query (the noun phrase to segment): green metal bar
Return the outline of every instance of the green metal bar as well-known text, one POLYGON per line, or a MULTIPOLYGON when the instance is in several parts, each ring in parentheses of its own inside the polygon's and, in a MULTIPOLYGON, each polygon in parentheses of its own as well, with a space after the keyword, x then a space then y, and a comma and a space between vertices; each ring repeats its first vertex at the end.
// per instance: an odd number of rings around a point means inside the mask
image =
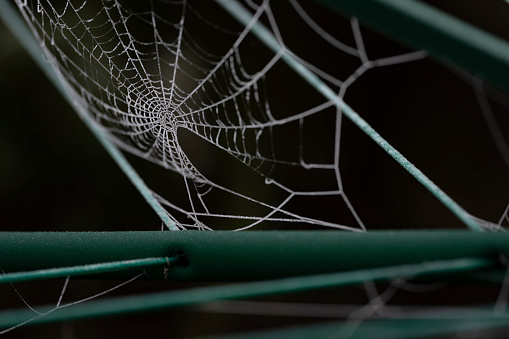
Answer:
MULTIPOLYGON (((157 293, 153 294, 114 298, 84 303, 70 307, 45 307, 42 315, 34 317, 34 313, 28 309, 4 311, 0 313, 0 328, 10 327, 28 321, 35 323, 49 322, 133 313, 159 310, 225 299, 247 298, 257 296, 303 291, 310 289, 315 289, 356 284, 369 280, 374 281, 385 280, 402 276, 419 276, 468 272, 473 270, 490 268, 496 265, 494 260, 479 258, 463 258, 453 260, 428 262, 421 264, 414 264, 326 274, 287 278, 240 284, 209 287, 157 293)), ((271 266, 272 262, 266 262, 267 266, 271 266)))
MULTIPOLYGON (((505 41, 427 4, 420 1, 411 0, 314 0, 330 8, 356 17, 370 27, 412 47, 429 51, 432 55, 446 62, 460 67, 488 81, 505 89, 509 89, 509 44, 505 41)), ((482 1, 477 4, 482 7, 482 1)))
MULTIPOLYGON (((162 232, 32 232, 28 233, 0 232, 0 269, 7 273, 110 262, 142 258, 172 257, 180 254, 187 259, 189 264, 170 267, 166 277, 162 268, 145 268, 151 279, 183 281, 238 281, 268 279, 382 267, 470 257, 498 258, 502 254, 509 255, 509 233, 475 233, 467 231, 430 230, 426 231, 376 231, 363 233, 332 231, 319 231, 202 232, 196 231, 162 232)), ((128 270, 101 274, 101 278, 128 279, 140 270, 128 270)))
POLYGON ((509 313, 498 314, 494 314, 492 310, 484 310, 484 315, 491 315, 491 318, 477 319, 451 319, 446 317, 443 319, 397 319, 363 320, 360 325, 355 319, 349 322, 328 322, 324 324, 317 324, 271 330, 215 336, 200 337, 195 339, 275 339, 288 338, 297 339, 320 338, 340 338, 359 339, 366 338, 389 339, 429 338, 435 336, 441 336, 454 333, 460 334, 475 331, 478 336, 478 331, 509 326, 509 313))
POLYGON ((69 103, 78 113, 80 117, 98 140, 107 151, 131 182, 138 190, 143 197, 170 230, 179 230, 164 208, 160 204, 146 185, 142 179, 115 145, 110 140, 105 133, 91 118, 82 106, 74 99, 77 94, 73 93, 71 86, 67 85, 66 80, 60 76, 57 70, 43 58, 44 53, 16 9, 14 9, 8 0, 0 0, 0 18, 11 32, 18 40, 32 58, 38 65, 51 82, 69 103))
MULTIPOLYGON (((272 33, 262 24, 258 22, 252 25, 251 32, 270 49, 275 53, 280 53, 283 61, 321 94, 338 108, 342 110, 343 114, 375 142, 439 200, 467 226, 472 230, 477 231, 483 231, 481 225, 466 211, 443 191, 422 172, 391 145, 356 112, 346 103, 316 75, 294 58, 292 53, 278 42, 272 33)), ((229 0, 215 0, 221 6, 237 20, 245 26, 249 25, 253 18, 252 14, 237 1, 229 0)))
POLYGON ((23 282, 37 280, 58 278, 70 276, 75 276, 95 274, 118 271, 136 268, 141 268, 153 266, 170 266, 171 264, 178 263, 179 257, 165 257, 163 258, 151 258, 127 260, 112 262, 83 265, 68 267, 54 268, 31 271, 0 274, 0 284, 8 283, 23 282))

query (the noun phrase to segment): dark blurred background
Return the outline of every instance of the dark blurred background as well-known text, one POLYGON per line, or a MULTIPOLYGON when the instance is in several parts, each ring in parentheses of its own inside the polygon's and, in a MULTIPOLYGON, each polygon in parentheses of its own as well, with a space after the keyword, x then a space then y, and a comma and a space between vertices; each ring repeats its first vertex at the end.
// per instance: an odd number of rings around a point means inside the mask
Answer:
MULTIPOLYGON (((7 29, 0 23, 0 212, 0 231, 84 231, 157 230, 161 228, 160 220, 87 129, 73 110, 50 83, 7 29)), ((476 216, 496 222, 509 202, 509 171, 497 150, 480 110, 472 87, 444 65, 428 60, 395 69, 374 70, 348 94, 347 101, 377 130, 461 205, 476 216), (394 102, 395 93, 400 100, 394 102)), ((368 228, 403 228, 464 227, 457 219, 358 130, 346 121, 343 138, 356 146, 344 148, 342 166, 346 189, 368 228)), ((266 317, 223 316, 218 314, 178 311, 145 316, 125 317, 119 320, 103 319, 64 324, 22 328, 6 335, 13 338, 46 337, 86 338, 100 331, 104 336, 115 335, 177 336, 200 335, 228 330, 293 324, 296 320, 266 317)), ((509 5, 502 1, 427 1, 505 39, 509 38, 509 5)), ((381 49, 408 50, 368 30, 364 30, 366 45, 381 49)), ((509 134, 509 115, 503 106, 492 101, 492 107, 502 130, 509 134)), ((105 288, 102 282, 76 281, 73 296, 95 289, 99 292, 105 288)), ((18 297, 2 286, 1 307, 22 307, 18 297)), ((130 287, 130 293, 167 288, 164 284, 141 282, 130 287)), ((60 284, 36 283, 39 291, 47 291, 49 300, 56 300, 60 284)), ((365 297, 361 289, 353 289, 338 299, 342 302, 359 301, 365 297)), ((300 300, 311 301, 330 298, 324 293, 316 292, 295 297, 300 300)), ((22 294, 37 300, 33 283, 20 286, 22 294)), ((496 299, 496 291, 488 290, 480 293, 496 299)), ((175 289, 195 286, 174 284, 175 289)), ((327 17, 331 26, 336 19, 331 15, 327 17)), ((458 289, 457 301, 464 298, 458 289)))

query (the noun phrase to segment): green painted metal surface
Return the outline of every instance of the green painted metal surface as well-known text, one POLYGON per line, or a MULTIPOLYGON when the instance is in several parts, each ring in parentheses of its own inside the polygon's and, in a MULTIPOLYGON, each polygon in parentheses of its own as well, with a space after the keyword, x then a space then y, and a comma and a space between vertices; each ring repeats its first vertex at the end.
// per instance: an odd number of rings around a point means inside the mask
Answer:
MULTIPOLYGON (((446 316, 442 319, 395 319, 363 320, 361 324, 355 320, 343 322, 328 322, 303 326, 263 331, 202 337, 193 339, 273 339, 288 338, 297 339, 320 338, 340 338, 359 339, 363 338, 394 339, 428 338, 442 335, 453 334, 466 338, 470 337, 468 331, 478 334, 479 328, 491 329, 509 326, 509 321, 507 312, 493 317, 493 310, 482 310, 486 313, 491 312, 493 318, 475 319, 452 319, 446 316)), ((487 338, 494 338, 487 333, 487 338)))
MULTIPOLYGON (((181 254, 186 256, 189 265, 172 266, 168 273, 168 280, 185 281, 234 281, 267 279, 353 270, 471 257, 496 258, 509 252, 509 233, 479 233, 467 231, 433 231, 378 231, 363 233, 332 231, 311 232, 301 231, 205 232, 193 231, 171 232, 67 232, 63 233, 47 232, 0 232, 0 267, 6 272, 27 271, 144 258, 170 257, 181 254)), ((125 279, 140 271, 127 270, 109 273, 105 277, 125 279)), ((163 265, 147 269, 153 279, 164 279, 163 265)))
POLYGON ((112 272, 125 270, 133 268, 146 268, 152 266, 168 266, 179 264, 179 257, 150 258, 136 259, 102 263, 53 268, 0 274, 0 284, 22 282, 46 279, 60 278, 70 276, 75 276, 95 274, 106 272, 112 272))

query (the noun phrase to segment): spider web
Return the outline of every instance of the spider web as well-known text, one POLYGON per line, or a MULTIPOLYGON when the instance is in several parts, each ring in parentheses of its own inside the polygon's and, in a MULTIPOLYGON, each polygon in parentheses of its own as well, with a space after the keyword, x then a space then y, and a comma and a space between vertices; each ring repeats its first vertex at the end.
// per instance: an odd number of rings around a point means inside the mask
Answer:
POLYGON ((353 147, 342 143, 342 111, 294 74, 281 60, 283 52, 273 53, 249 33, 255 24, 263 23, 293 57, 319 77, 343 99, 354 84, 372 70, 383 67, 395 67, 426 58, 426 52, 406 51, 380 56, 367 52, 361 28, 354 17, 342 26, 342 41, 325 29, 295 0, 287 4, 245 3, 254 16, 246 27, 237 24, 227 13, 219 13, 213 4, 199 6, 189 1, 151 1, 144 4, 104 0, 100 5, 81 1, 58 4, 42 1, 17 2, 45 52, 47 58, 62 76, 76 106, 99 126, 104 133, 121 149, 157 164, 177 174, 171 183, 152 180, 150 174, 143 177, 150 187, 158 187, 152 193, 180 228, 217 229, 246 229, 255 226, 287 229, 290 222, 298 227, 319 226, 352 230, 366 230, 365 225, 345 192, 340 166, 341 147, 353 147), (337 57, 341 64, 325 63, 314 52, 314 41, 319 41, 331 60, 337 57), (336 211, 327 213, 317 206, 336 211), (206 14, 213 10, 215 18, 206 14))
MULTIPOLYGON (((352 142, 349 121, 343 118, 343 112, 294 73, 282 60, 285 51, 329 86, 340 97, 361 112, 364 101, 381 100, 374 90, 359 96, 372 74, 388 69, 386 75, 407 72, 406 65, 418 63, 427 57, 425 52, 398 48, 387 51, 362 28, 355 18, 334 21, 333 28, 322 23, 327 14, 316 6, 302 2, 243 2, 253 16, 248 26, 240 25, 214 3, 154 0, 149 2, 105 1, 100 2, 72 1, 59 4, 47 1, 16 1, 42 47, 46 58, 59 73, 79 112, 92 121, 122 150, 157 165, 150 167, 132 157, 155 199, 165 206, 170 216, 180 228, 221 229, 326 227, 360 231, 372 228, 362 220, 367 212, 359 213, 358 199, 350 199, 346 192, 350 162, 363 162, 365 143, 352 142), (270 30, 284 50, 274 53, 250 33, 258 22, 270 30), (163 176, 152 177, 153 168, 164 168, 163 176)), ((436 310, 447 312, 446 299, 441 297, 438 305, 398 305, 398 294, 437 291, 444 287, 440 284, 420 285, 397 278, 386 288, 365 282, 366 303, 350 305, 348 298, 335 297, 336 304, 229 302, 201 306, 206 312, 257 313, 268 315, 267 308, 276 316, 330 317, 347 319, 353 333, 363 320, 379 317, 400 317, 414 311, 421 320, 436 310)), ((471 76, 460 73, 460 77, 473 86, 472 96, 477 100, 499 152, 508 164, 507 143, 492 111, 500 106, 509 107, 507 97, 471 76)), ((506 280, 500 287, 494 309, 502 312, 506 307, 508 285, 506 280)), ((496 225, 476 218, 486 229, 498 230, 509 218, 505 202, 505 211, 496 225)), ((391 117, 382 107, 370 118, 387 120, 391 117)), ((62 308, 61 300, 66 294, 67 280, 60 294, 55 309, 62 308)), ((383 81, 374 86, 391 86, 387 75, 383 81)), ((362 172, 363 180, 371 181, 371 172, 362 172)))

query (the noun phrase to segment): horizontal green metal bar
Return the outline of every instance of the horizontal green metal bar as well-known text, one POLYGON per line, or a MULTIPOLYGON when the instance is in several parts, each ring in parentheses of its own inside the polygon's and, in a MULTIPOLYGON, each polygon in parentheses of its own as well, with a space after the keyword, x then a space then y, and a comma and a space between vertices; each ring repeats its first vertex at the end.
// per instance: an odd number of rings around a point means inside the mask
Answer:
MULTIPOLYGON (((458 66, 488 81, 505 89, 509 89, 509 46, 508 42, 420 1, 408 0, 314 0, 331 8, 356 17, 370 27, 412 47, 429 51, 432 55, 444 61, 458 66)), ((478 2, 478 6, 483 6, 482 2, 478 2)))
POLYGON ((484 337, 478 331, 509 326, 509 313, 494 314, 492 310, 483 310, 485 314, 491 313, 491 318, 475 319, 400 319, 363 320, 360 324, 354 320, 350 322, 329 322, 322 324, 317 324, 264 331, 232 334, 227 335, 201 337, 196 339, 272 339, 290 338, 294 339, 321 338, 340 338, 359 339, 363 338, 394 339, 427 338, 431 336, 436 336, 450 334, 465 334, 474 330, 478 337, 484 337))
POLYGON ((68 267, 54 268, 4 274, 0 274, 0 284, 31 281, 45 279, 62 278, 60 277, 87 275, 94 274, 119 271, 137 268, 144 268, 152 266, 169 266, 178 262, 179 258, 177 257, 166 257, 162 258, 150 258, 127 260, 112 262, 91 264, 68 267))
MULTIPOLYGON (((478 233, 460 230, 425 230, 421 231, 376 231, 364 233, 333 231, 265 231, 237 232, 203 232, 195 231, 165 232, 161 231, 141 232, 0 232, 0 268, 6 273, 37 270, 145 258, 157 258, 184 255, 188 261, 188 266, 172 266, 167 273, 168 280, 185 281, 234 281, 268 279, 391 266, 470 257, 496 258, 509 253, 509 233, 478 233)), ((101 278, 127 279, 140 270, 128 270, 101 274, 101 278)), ((162 268, 145 268, 151 279, 166 279, 162 268)))
MULTIPOLYGON (((37 309, 44 310, 41 314, 34 317, 34 313, 28 309, 4 311, 0 313, 0 328, 7 328, 28 321, 35 323, 49 322, 124 314, 153 311, 224 299, 232 299, 293 292, 315 289, 356 284, 369 280, 374 281, 385 280, 401 276, 412 277, 445 273, 459 273, 484 268, 494 267, 494 260, 479 258, 463 258, 453 260, 428 262, 421 264, 404 265, 308 276, 287 278, 232 285, 226 285, 150 294, 107 299, 78 304, 71 307, 43 307, 37 309)), ((270 267, 271 263, 266 261, 266 266, 270 267)))

